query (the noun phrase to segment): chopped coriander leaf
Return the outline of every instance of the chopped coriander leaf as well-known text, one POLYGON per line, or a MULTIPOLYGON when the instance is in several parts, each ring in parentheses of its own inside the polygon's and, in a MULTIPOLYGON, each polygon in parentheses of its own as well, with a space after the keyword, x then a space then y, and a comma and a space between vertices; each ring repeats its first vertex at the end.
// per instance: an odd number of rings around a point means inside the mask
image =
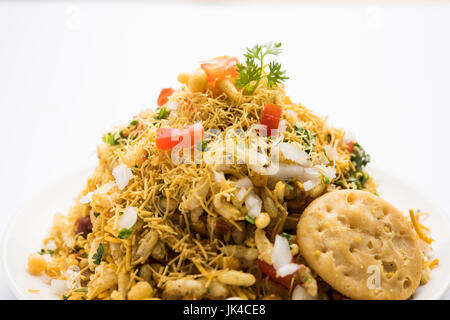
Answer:
POLYGON ((103 142, 104 142, 112 146, 114 146, 119 144, 118 139, 115 139, 114 134, 110 133, 107 133, 103 138, 103 142))
POLYGON ((287 239, 290 246, 292 245, 292 237, 291 235, 284 232, 279 235, 287 239))
POLYGON ((290 79, 286 76, 285 75, 286 71, 281 69, 281 64, 280 64, 276 62, 270 62, 269 65, 269 72, 267 76, 268 84, 270 88, 274 87, 280 83, 288 79, 290 79))
POLYGON ((370 161, 370 155, 368 155, 365 151, 362 146, 357 143, 354 143, 354 149, 350 159, 354 166, 356 171, 361 171, 370 161))
POLYGON ((82 258, 87 258, 88 257, 87 252, 83 252, 81 255, 82 258))
POLYGON ((251 217, 248 215, 245 216, 245 221, 246 221, 252 224, 255 224, 255 219, 251 217))
POLYGON ((286 182, 286 185, 289 190, 293 191, 294 190, 294 186, 293 186, 290 184, 286 182))
POLYGON ((68 296, 63 295, 63 300, 68 300, 68 296))
POLYGON ((303 128, 300 126, 296 126, 295 129, 298 136, 300 136, 305 146, 305 152, 306 152, 310 155, 314 150, 316 142, 317 133, 313 133, 311 134, 308 130, 303 128))
POLYGON ((121 239, 128 239, 131 234, 132 234, 132 230, 124 228, 120 230, 118 236, 121 239))
POLYGON ((93 213, 94 216, 97 217, 101 214, 99 213, 93 213))
POLYGON ((344 181, 340 180, 336 181, 335 180, 335 185, 338 186, 340 186, 344 188, 345 186, 345 185, 344 181))
POLYGON ((38 252, 37 253, 41 255, 50 254, 50 255, 54 254, 54 250, 46 249, 48 250, 44 249, 42 249, 38 252))
POLYGON ((319 294, 318 292, 317 297, 319 300, 323 300, 323 296, 320 292, 319 294))
POLYGON ((155 117, 155 119, 160 120, 165 119, 169 116, 170 112, 171 111, 167 111, 166 107, 163 107, 159 109, 159 111, 155 117))
POLYGON ((92 256, 94 264, 99 265, 101 261, 102 256, 104 252, 103 244, 101 242, 98 248, 96 253, 92 256))
POLYGON ((196 145, 197 149, 203 152, 207 151, 208 150, 207 145, 207 141, 203 139, 196 143, 196 145))
POLYGON ((244 55, 246 59, 245 64, 237 64, 238 72, 238 76, 236 80, 236 84, 237 88, 244 88, 247 94, 252 94, 256 89, 263 78, 267 78, 268 84, 269 87, 273 87, 288 79, 285 70, 281 70, 281 64, 274 62, 269 62, 269 72, 264 75, 264 58, 269 55, 278 56, 281 52, 281 43, 274 43, 270 42, 262 45, 255 45, 252 49, 247 48, 247 51, 244 55))
POLYGON ((319 171, 320 175, 321 173, 323 183, 326 185, 330 184, 330 179, 323 174, 323 173, 319 171))
POLYGON ((122 129, 119 133, 120 137, 123 139, 127 139, 129 135, 128 133, 124 133, 122 129))
POLYGON ((82 288, 79 289, 73 291, 75 292, 88 292, 88 288, 86 287, 84 287, 82 288))
POLYGON ((134 126, 138 124, 138 120, 134 120, 130 122, 130 125, 134 126))

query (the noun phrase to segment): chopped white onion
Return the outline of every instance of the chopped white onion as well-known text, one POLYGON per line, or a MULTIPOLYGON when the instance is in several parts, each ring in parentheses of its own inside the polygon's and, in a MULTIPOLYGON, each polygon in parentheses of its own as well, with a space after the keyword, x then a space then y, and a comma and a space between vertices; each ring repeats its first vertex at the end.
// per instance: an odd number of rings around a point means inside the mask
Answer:
POLYGON ((294 289, 292 293, 292 300, 316 300, 315 298, 308 294, 304 288, 299 285, 297 285, 294 289))
POLYGON ((290 249, 288 240, 286 238, 279 235, 276 235, 275 241, 272 253, 272 263, 275 269, 278 270, 282 267, 291 263, 292 259, 292 255, 290 249))
POLYGON ((356 140, 356 136, 355 133, 350 131, 351 132, 346 132, 344 136, 344 144, 347 144, 351 142, 356 140))
POLYGON ((328 158, 328 159, 336 161, 337 160, 339 160, 339 156, 338 153, 335 148, 334 148, 330 146, 324 146, 323 148, 325 151, 326 155, 328 158))
POLYGON ((300 266, 297 264, 294 263, 290 263, 281 267, 277 270, 277 273, 280 277, 284 277, 288 275, 292 274, 298 270, 300 266))
POLYGON ((45 249, 48 250, 53 250, 53 251, 57 249, 57 247, 56 243, 52 240, 48 242, 47 242, 45 246, 45 249))
POLYGON ((115 183, 113 182, 109 182, 98 188, 94 193, 101 194, 105 194, 109 192, 115 185, 115 183))
POLYGON ((245 188, 240 188, 237 194, 237 199, 240 201, 244 200, 245 195, 246 197, 247 189, 245 188))
POLYGON ((115 178, 117 185, 120 190, 123 190, 128 184, 130 180, 134 177, 132 173, 131 169, 127 168, 124 164, 120 164, 112 170, 112 173, 115 178))
POLYGON ((316 180, 309 180, 303 183, 304 190, 307 191, 311 190, 312 189, 318 185, 320 184, 320 180, 318 179, 314 179, 316 180))
POLYGON ((278 128, 280 136, 281 135, 283 135, 285 131, 287 126, 286 127, 286 122, 284 119, 280 121, 279 124, 278 128))
POLYGON ((321 176, 319 172, 318 168, 305 168, 305 173, 303 178, 306 180, 316 180, 321 178, 321 176))
POLYGON ((79 202, 82 204, 86 204, 91 202, 92 201, 92 197, 94 193, 95 192, 90 192, 85 195, 86 196, 81 197, 79 202))
POLYGON ((251 191, 247 196, 245 200, 245 205, 248 211, 248 215, 253 218, 256 218, 261 212, 262 205, 262 201, 258 195, 253 191, 251 191))
POLYGON ((91 202, 92 200, 92 196, 95 194, 105 194, 110 191, 109 190, 115 186, 115 183, 113 182, 109 182, 100 187, 96 190, 92 192, 87 193, 86 195, 79 199, 81 204, 86 204, 91 202))
POLYGON ((223 172, 214 172, 214 180, 219 183, 223 182, 221 181, 225 179, 224 174, 223 172))
POLYGON ((324 165, 328 165, 330 163, 329 159, 325 156, 326 155, 322 153, 319 155, 318 162, 319 164, 324 165))
POLYGON ((315 168, 317 168, 319 171, 321 173, 327 178, 331 181, 332 180, 336 177, 336 171, 333 167, 329 167, 318 165, 316 165, 315 168))
POLYGON ((248 189, 252 187, 253 187, 253 183, 251 181, 248 177, 244 177, 236 181, 236 187, 239 188, 244 188, 248 189))
POLYGON ((125 228, 126 229, 131 229, 136 222, 137 220, 137 211, 135 207, 127 207, 124 212, 120 217, 118 223, 118 229, 120 230, 125 228))
POLYGON ((279 144, 279 147, 281 152, 284 156, 287 159, 295 162, 299 164, 305 164, 307 160, 308 156, 308 154, 303 150, 299 147, 293 144, 283 142, 279 144))
POLYGON ((70 289, 69 285, 67 280, 60 280, 54 279, 52 280, 51 281, 51 290, 55 295, 59 296, 63 295, 66 291, 70 289))
POLYGON ((280 180, 286 180, 301 176, 304 172, 304 168, 302 166, 290 164, 286 164, 280 163, 278 167, 278 169, 276 173, 275 173, 271 175, 280 180))
POLYGON ((75 286, 76 287, 80 287, 81 283, 80 276, 79 278, 80 269, 78 266, 74 265, 72 265, 66 270, 64 274, 70 284, 75 286))

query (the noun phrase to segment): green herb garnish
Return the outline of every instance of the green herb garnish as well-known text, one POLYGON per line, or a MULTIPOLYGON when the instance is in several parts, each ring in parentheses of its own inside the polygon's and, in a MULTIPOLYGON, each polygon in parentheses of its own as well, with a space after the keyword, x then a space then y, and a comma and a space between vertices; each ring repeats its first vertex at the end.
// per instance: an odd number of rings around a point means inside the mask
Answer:
POLYGON ((132 230, 124 228, 120 230, 118 236, 121 239, 128 239, 131 234, 132 234, 132 230))
POLYGON ((171 111, 167 111, 166 107, 163 107, 159 109, 159 111, 155 117, 155 119, 160 120, 165 119, 169 116, 170 112, 171 111))
POLYGON ((97 251, 92 257, 94 261, 93 262, 94 264, 99 265, 101 261, 102 256, 104 252, 103 244, 101 242, 97 250, 97 251))
POLYGON ((289 190, 294 191, 294 186, 293 186, 290 184, 286 182, 286 185, 289 190))
POLYGON ((88 291, 87 287, 85 287, 81 288, 73 291, 76 292, 88 292, 88 291))
POLYGON ((50 255, 54 254, 54 250, 46 249, 48 250, 44 249, 42 249, 38 252, 37 253, 41 255, 50 254, 50 255))
POLYGON ((306 129, 305 129, 300 126, 296 126, 295 129, 297 134, 301 139, 305 146, 305 152, 306 152, 310 155, 314 150, 316 142, 317 133, 311 133, 306 129))
POLYGON ((284 232, 279 235, 287 239, 290 247, 292 244, 292 237, 291 235, 284 232))
POLYGON ((248 215, 245 216, 245 221, 246 221, 252 224, 255 224, 255 219, 251 217, 248 215))
MULTIPOLYGON (((362 146, 355 142, 353 152, 351 155, 350 159, 355 169, 349 172, 345 177, 347 188, 352 189, 363 189, 366 183, 369 179, 369 177, 365 171, 363 170, 366 165, 370 162, 370 155, 368 155, 362 147, 362 146)), ((344 183, 338 180, 335 184, 344 187, 344 183)))
POLYGON ((281 69, 281 64, 271 61, 268 66, 270 71, 266 74, 264 72, 264 58, 269 55, 278 56, 281 52, 281 43, 274 43, 270 42, 262 45, 255 45, 252 49, 247 48, 247 51, 244 55, 246 59, 245 64, 237 64, 238 72, 238 77, 236 80, 236 84, 237 88, 245 88, 246 94, 252 94, 256 89, 263 78, 267 78, 268 86, 273 87, 286 80, 289 79, 286 75, 286 71, 281 69))
POLYGON ((134 120, 130 122, 130 125, 134 126, 138 124, 138 120, 134 120))
POLYGON ((197 149, 203 152, 207 151, 208 150, 207 145, 207 141, 202 139, 203 140, 198 141, 196 144, 197 149))
POLYGON ((330 179, 324 175, 320 170, 319 172, 322 177, 322 180, 325 185, 331 184, 330 183, 330 179))
POLYGON ((110 132, 105 135, 104 134, 103 141, 104 142, 112 146, 118 145, 119 143, 118 139, 115 139, 115 135, 110 132))
POLYGON ((361 171, 370 161, 370 155, 368 155, 362 147, 358 143, 354 143, 354 149, 352 154, 350 158, 351 162, 354 164, 356 172, 357 171, 361 171))
POLYGON ((339 181, 335 181, 335 185, 337 186, 341 186, 343 189, 345 186, 345 182, 341 180, 337 180, 339 181))

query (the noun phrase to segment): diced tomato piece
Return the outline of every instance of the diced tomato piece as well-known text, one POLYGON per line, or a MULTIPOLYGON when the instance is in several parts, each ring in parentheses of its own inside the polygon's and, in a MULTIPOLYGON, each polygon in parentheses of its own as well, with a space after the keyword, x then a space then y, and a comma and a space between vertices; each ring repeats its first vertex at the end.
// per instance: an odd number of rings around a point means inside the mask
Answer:
POLYGON ((272 280, 282 285, 288 289, 290 288, 294 274, 286 275, 288 276, 282 277, 278 276, 276 271, 274 267, 271 265, 267 263, 262 260, 258 260, 258 265, 261 271, 266 275, 272 280))
POLYGON ((204 131, 202 126, 201 123, 197 123, 192 125, 188 125, 184 130, 183 139, 180 145, 179 146, 183 148, 191 147, 192 146, 203 138, 204 131))
POLYGON ((193 146, 197 142, 203 138, 204 131, 202 126, 199 122, 199 124, 190 125, 185 128, 181 129, 173 128, 158 128, 156 132, 156 147, 160 150, 170 150, 177 146, 184 148, 193 146))
POLYGON ((282 111, 282 110, 281 106, 275 104, 267 103, 266 103, 263 110, 261 120, 261 124, 266 125, 267 127, 268 135, 271 135, 271 130, 279 129, 278 128, 279 124, 282 111))
POLYGON ((174 89, 170 88, 163 88, 161 91, 157 101, 158 106, 160 107, 167 103, 168 102, 168 98, 174 93, 174 89))
POLYGON ((201 64, 201 68, 205 71, 209 82, 213 82, 224 77, 229 76, 233 78, 237 78, 237 67, 238 59, 234 57, 219 57, 209 61, 201 64))
POLYGON ((356 142, 352 141, 350 142, 349 142, 347 146, 348 146, 348 151, 349 153, 353 153, 354 149, 354 145, 355 143, 356 142))
POLYGON ((156 147, 160 150, 169 150, 176 146, 181 140, 182 138, 180 134, 180 130, 179 129, 169 128, 158 128, 156 132, 156 147))

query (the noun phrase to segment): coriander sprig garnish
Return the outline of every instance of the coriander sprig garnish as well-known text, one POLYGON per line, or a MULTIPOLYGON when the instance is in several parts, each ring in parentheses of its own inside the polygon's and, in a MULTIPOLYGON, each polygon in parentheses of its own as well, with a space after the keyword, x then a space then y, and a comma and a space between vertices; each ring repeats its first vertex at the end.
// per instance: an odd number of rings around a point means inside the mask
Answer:
POLYGON ((281 52, 281 43, 274 43, 270 42, 262 45, 256 45, 251 49, 247 48, 247 52, 244 55, 246 58, 245 64, 237 64, 238 72, 238 77, 236 80, 236 86, 239 88, 245 88, 246 94, 252 94, 258 86, 260 82, 263 78, 267 78, 268 86, 273 87, 290 78, 286 77, 286 71, 281 69, 281 64, 273 61, 268 64, 269 72, 265 74, 264 71, 264 58, 269 55, 278 56, 281 52))

